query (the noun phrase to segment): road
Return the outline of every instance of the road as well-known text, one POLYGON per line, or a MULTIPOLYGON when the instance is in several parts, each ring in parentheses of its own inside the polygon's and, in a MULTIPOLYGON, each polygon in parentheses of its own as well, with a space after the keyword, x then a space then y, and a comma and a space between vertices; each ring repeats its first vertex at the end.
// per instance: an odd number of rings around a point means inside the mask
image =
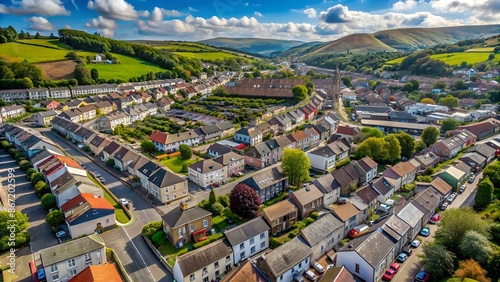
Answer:
MULTIPOLYGON (((437 225, 433 224, 427 224, 431 231, 431 236, 427 237, 423 237, 418 235, 416 239, 420 240, 422 243, 418 248, 414 249, 412 255, 402 264, 400 269, 393 280, 396 281, 413 282, 416 275, 422 268, 422 264, 420 261, 418 256, 424 252, 422 247, 425 242, 432 242, 434 239, 434 235, 437 229, 437 225)), ((472 206, 474 202, 474 198, 476 193, 476 188, 479 181, 483 173, 478 173, 473 183, 466 183, 466 189, 463 193, 458 195, 456 199, 449 205, 448 209, 453 208, 458 208, 466 206, 472 206)))
POLYGON ((131 201, 131 210, 136 214, 136 220, 131 224, 124 227, 118 227, 112 230, 105 232, 101 235, 107 246, 114 249, 128 274, 135 281, 172 281, 173 279, 170 273, 159 261, 142 238, 141 233, 143 226, 149 222, 161 220, 161 218, 155 210, 140 197, 129 188, 123 184, 115 177, 94 163, 84 152, 73 145, 53 131, 40 129, 44 135, 60 146, 64 150, 76 160, 82 164, 86 165, 88 170, 99 173, 106 181, 105 185, 113 194, 119 198, 125 198, 131 201))

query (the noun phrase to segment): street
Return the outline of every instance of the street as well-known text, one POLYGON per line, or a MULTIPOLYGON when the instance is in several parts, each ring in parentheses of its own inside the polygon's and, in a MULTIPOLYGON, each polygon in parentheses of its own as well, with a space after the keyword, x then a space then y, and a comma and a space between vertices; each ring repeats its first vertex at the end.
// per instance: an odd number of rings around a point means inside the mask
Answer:
MULTIPOLYGON (((423 253, 423 247, 424 243, 428 242, 432 242, 434 239, 434 235, 437 229, 437 224, 425 224, 430 228, 431 234, 429 237, 425 237, 418 235, 416 239, 421 240, 421 244, 417 249, 413 248, 413 252, 404 263, 402 263, 400 268, 393 281, 413 282, 416 275, 422 268, 422 264, 419 259, 419 255, 423 253)), ((483 173, 478 173, 473 183, 466 183, 466 190, 462 194, 458 194, 457 198, 448 206, 448 209, 453 208, 458 208, 466 206, 472 206, 474 202, 474 199, 476 191, 476 187, 483 173)))
POLYGON ((141 235, 142 228, 148 222, 161 220, 160 215, 140 197, 111 174, 94 163, 85 153, 71 145, 56 133, 49 130, 39 130, 47 137, 57 144, 76 160, 82 164, 86 165, 88 170, 99 173, 106 180, 105 184, 114 195, 119 198, 125 198, 131 201, 131 210, 136 214, 136 220, 131 224, 105 232, 101 235, 107 246, 114 249, 127 272, 134 281, 172 281, 173 277, 161 264, 145 242, 141 235))

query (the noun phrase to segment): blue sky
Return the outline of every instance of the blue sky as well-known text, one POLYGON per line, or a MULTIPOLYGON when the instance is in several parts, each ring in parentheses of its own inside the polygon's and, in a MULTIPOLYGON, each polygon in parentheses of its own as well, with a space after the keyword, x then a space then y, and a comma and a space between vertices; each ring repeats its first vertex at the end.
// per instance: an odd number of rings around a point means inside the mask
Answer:
POLYGON ((278 0, 274 1, 224 0, 164 0, 2 0, 0 6, 0 26, 13 25, 18 31, 23 30, 31 33, 54 34, 61 28, 69 28, 99 33, 104 36, 120 39, 199 40, 220 36, 231 37, 254 37, 313 41, 318 40, 323 41, 332 40, 352 33, 371 32, 387 29, 409 27, 430 27, 483 24, 500 24, 500 1, 496 0, 321 0, 278 0))

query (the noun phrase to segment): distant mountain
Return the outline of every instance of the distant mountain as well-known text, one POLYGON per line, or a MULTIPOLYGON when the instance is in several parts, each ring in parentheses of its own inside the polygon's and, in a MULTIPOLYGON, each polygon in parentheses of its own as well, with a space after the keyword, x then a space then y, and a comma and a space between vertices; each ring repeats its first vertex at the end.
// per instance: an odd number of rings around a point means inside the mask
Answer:
POLYGON ((216 47, 223 47, 242 50, 247 52, 260 54, 268 56, 272 53, 278 51, 282 51, 287 50, 293 47, 303 44, 304 42, 300 41, 290 40, 264 39, 258 38, 232 38, 219 37, 211 39, 198 41, 200 43, 210 45, 216 47))
MULTIPOLYGON (((473 39, 489 37, 500 33, 500 25, 484 25, 480 26, 462 26, 431 28, 412 28, 385 30, 370 34, 354 34, 346 36, 331 42, 326 43, 297 55, 303 59, 309 59, 320 56, 331 54, 340 54, 349 52, 355 54, 385 51, 414 51, 427 48, 439 44, 447 44, 469 39, 473 39)), ((283 55, 292 50, 292 49, 282 52, 283 55)))
POLYGON ((320 42, 317 41, 313 42, 309 42, 298 45, 291 48, 287 50, 281 51, 277 51, 270 54, 271 58, 272 57, 291 58, 300 56, 305 54, 309 51, 314 49, 319 46, 324 44, 324 42, 320 42))

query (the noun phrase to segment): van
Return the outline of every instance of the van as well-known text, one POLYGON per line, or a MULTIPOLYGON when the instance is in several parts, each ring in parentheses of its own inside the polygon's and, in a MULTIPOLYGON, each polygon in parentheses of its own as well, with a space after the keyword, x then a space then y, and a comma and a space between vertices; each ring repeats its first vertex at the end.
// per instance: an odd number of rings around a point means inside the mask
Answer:
POLYGON ((359 225, 349 231, 348 236, 352 239, 367 233, 369 232, 369 226, 366 225, 366 224, 363 224, 359 225))
POLYGON ((386 213, 390 211, 389 210, 391 209, 391 206, 384 204, 380 204, 379 209, 381 211, 386 213))

